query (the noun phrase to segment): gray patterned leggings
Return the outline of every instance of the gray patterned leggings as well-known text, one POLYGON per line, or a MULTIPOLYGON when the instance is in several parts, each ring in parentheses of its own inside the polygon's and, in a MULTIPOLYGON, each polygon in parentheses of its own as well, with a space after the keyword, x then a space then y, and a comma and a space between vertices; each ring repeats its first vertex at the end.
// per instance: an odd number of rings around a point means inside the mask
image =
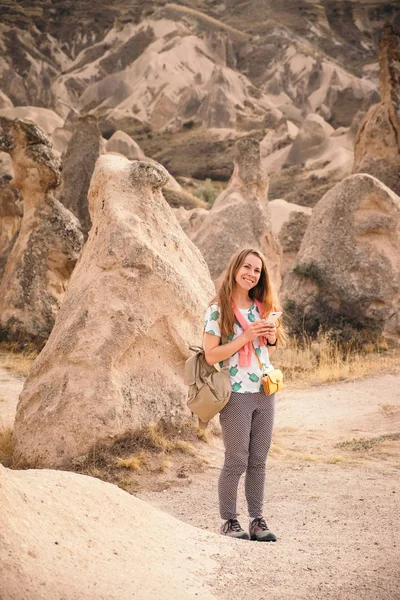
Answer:
POLYGON ((230 400, 220 413, 220 420, 225 450, 225 460, 219 479, 218 487, 220 511, 221 518, 226 520, 238 517, 236 507, 238 486, 241 475, 246 471, 245 482, 245 492, 250 517, 263 516, 264 487, 267 455, 271 444, 275 405, 275 395, 266 396, 264 392, 254 393, 238 393, 232 392, 230 400))

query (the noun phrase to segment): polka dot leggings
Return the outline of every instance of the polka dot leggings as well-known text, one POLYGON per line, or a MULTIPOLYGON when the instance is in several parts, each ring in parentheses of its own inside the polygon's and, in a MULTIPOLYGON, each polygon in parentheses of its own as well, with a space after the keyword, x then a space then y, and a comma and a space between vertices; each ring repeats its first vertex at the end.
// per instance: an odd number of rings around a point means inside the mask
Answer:
POLYGON ((254 393, 238 393, 232 392, 230 399, 220 414, 220 420, 225 450, 225 460, 220 476, 218 486, 220 513, 221 518, 227 520, 237 517, 237 498, 238 486, 241 475, 246 471, 245 482, 245 492, 250 517, 263 516, 263 508, 266 462, 268 453, 271 443, 275 405, 275 395, 266 396, 264 392, 254 393))

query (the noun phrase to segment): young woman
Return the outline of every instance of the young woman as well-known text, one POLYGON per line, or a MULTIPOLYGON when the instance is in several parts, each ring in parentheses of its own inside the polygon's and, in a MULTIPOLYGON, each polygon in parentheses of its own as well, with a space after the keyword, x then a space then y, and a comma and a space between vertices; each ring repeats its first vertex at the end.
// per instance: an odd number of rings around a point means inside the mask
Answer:
POLYGON ((240 477, 245 472, 245 491, 249 514, 249 531, 251 540, 264 541, 276 541, 276 537, 269 529, 263 516, 263 507, 266 461, 271 442, 274 414, 274 395, 266 396, 262 384, 262 374, 273 368, 269 358, 279 340, 283 338, 282 328, 267 324, 265 320, 269 313, 280 309, 279 302, 269 277, 264 256, 256 249, 243 249, 232 257, 226 271, 218 294, 206 311, 205 320, 204 347, 206 360, 210 364, 219 363, 229 370, 232 392, 229 401, 219 415, 225 449, 225 461, 220 475, 218 487, 222 534, 241 539, 250 539, 237 520, 237 494, 240 477))

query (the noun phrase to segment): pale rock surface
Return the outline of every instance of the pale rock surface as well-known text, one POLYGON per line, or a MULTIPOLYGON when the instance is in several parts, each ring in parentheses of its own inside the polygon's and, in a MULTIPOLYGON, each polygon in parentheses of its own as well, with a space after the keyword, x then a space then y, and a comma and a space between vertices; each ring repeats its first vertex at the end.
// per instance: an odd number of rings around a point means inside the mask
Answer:
POLYGON ((31 342, 41 346, 48 336, 53 326, 55 316, 63 299, 67 284, 82 247, 83 238, 77 219, 53 196, 52 191, 60 182, 60 161, 53 153, 50 140, 43 131, 32 123, 0 117, 0 149, 9 153, 13 161, 14 175, 12 182, 21 192, 23 200, 23 215, 18 236, 9 254, 0 286, 0 338, 21 343, 31 342))
POLYGON ((278 288, 280 284, 280 272, 281 250, 279 242, 272 230, 271 216, 268 205, 268 177, 261 169, 259 141, 249 138, 237 141, 235 148, 234 171, 228 186, 218 197, 209 213, 193 236, 193 241, 200 249, 208 264, 212 277, 217 282, 233 253, 244 247, 259 247, 264 253, 275 284, 278 288))
POLYGON ((266 97, 259 101, 249 96, 252 86, 247 77, 233 69, 233 55, 230 40, 228 36, 194 35, 179 14, 176 21, 160 16, 155 19, 145 19, 135 26, 127 25, 120 31, 110 30, 103 41, 109 47, 90 63, 82 53, 71 67, 68 73, 57 77, 53 86, 58 100, 75 107, 81 112, 89 111, 98 116, 104 118, 117 129, 132 132, 135 128, 142 129, 145 124, 156 131, 180 129, 184 123, 192 119, 206 127, 231 128, 236 126, 237 119, 245 115, 261 120, 269 115, 273 118, 280 113, 266 97), (128 53, 123 49, 129 46, 128 53))
POLYGON ((283 255, 281 266, 281 272, 282 278, 293 266, 296 260, 298 252, 301 246, 302 241, 310 221, 310 214, 299 211, 293 211, 290 215, 288 220, 284 223, 280 231, 278 238, 281 244, 283 255))
POLYGON ((271 98, 275 97, 275 106, 283 113, 286 118, 302 122, 302 112, 313 113, 318 113, 331 123, 333 127, 350 125, 349 117, 355 113, 361 105, 366 95, 376 87, 372 82, 352 75, 332 60, 317 55, 308 47, 292 41, 286 48, 282 56, 277 60, 273 60, 266 68, 264 63, 259 83, 263 82, 261 89, 271 98))
POLYGON ((1 596, 10 600, 48 600, 58 598, 73 600, 123 600, 156 598, 161 600, 197 598, 201 600, 211 600, 218 597, 215 588, 221 562, 229 561, 234 551, 234 544, 222 536, 210 533, 182 522, 111 484, 90 477, 62 471, 40 470, 12 471, 0 466, 0 528, 1 532, 0 561, 2 566, 1 596), (158 528, 162 526, 162 537, 158 528))
POLYGON ((209 213, 209 210, 202 208, 194 208, 189 210, 182 206, 181 206, 175 210, 175 215, 183 230, 191 240, 193 236, 197 231, 209 213))
POLYGON ((139 160, 145 159, 145 155, 138 144, 126 133, 118 130, 110 137, 105 146, 106 152, 113 153, 118 153, 123 155, 130 160, 134 159, 139 160))
POLYGON ((10 185, 10 176, 4 175, 0 175, 0 280, 1 280, 7 260, 9 254, 15 242, 19 231, 22 214, 22 199, 17 189, 10 185))
POLYGON ((0 89, 0 109, 8 108, 12 108, 13 106, 13 104, 6 94, 2 91, 0 89))
POLYGON ((67 151, 68 145, 72 136, 72 131, 71 131, 64 127, 59 128, 55 128, 51 136, 52 143, 55 150, 61 155, 67 151))
MULTIPOLYGON (((122 131, 116 131, 105 144, 105 151, 108 153, 115 153, 120 154, 131 160, 144 160, 157 165, 158 163, 144 154, 140 147, 129 135, 122 131)), ((202 203, 199 199, 184 191, 180 185, 173 176, 169 175, 169 179, 163 189, 163 195, 171 207, 176 208, 183 206, 188 209, 197 208, 202 203)))
POLYGON ((299 133, 299 129, 295 124, 290 121, 284 121, 275 129, 271 129, 266 135, 260 143, 260 147, 261 163, 264 170, 269 174, 280 170, 286 162, 294 141, 299 133))
POLYGON ((363 174, 355 174, 340 182, 322 198, 314 209, 299 251, 293 271, 287 274, 283 287, 287 310, 291 313, 294 326, 301 330, 305 327, 307 332, 316 332, 319 326, 341 331, 346 338, 351 339, 361 331, 373 335, 380 334, 396 342, 400 342, 400 198, 376 178, 363 174))
POLYGON ((395 192, 400 195, 400 67, 400 30, 387 23, 384 28, 380 43, 378 56, 380 68, 380 82, 381 102, 371 107, 361 123, 355 144, 354 173, 368 173, 378 178, 395 192))
POLYGON ((122 156, 107 154, 98 159, 89 192, 89 205, 93 226, 72 277, 54 328, 46 345, 32 367, 18 405, 14 431, 15 455, 25 462, 46 466, 63 466, 100 443, 110 442, 121 435, 162 419, 178 422, 188 416, 186 404, 187 390, 183 382, 184 361, 189 355, 188 345, 201 342, 204 309, 215 293, 206 264, 200 253, 183 232, 172 211, 162 196, 161 188, 168 180, 168 172, 159 165, 138 161, 130 162, 122 156))
POLYGON ((269 206, 271 214, 272 229, 279 239, 282 248, 281 275, 283 279, 286 272, 293 266, 299 249, 310 219, 312 211, 311 207, 305 207, 294 204, 281 199, 269 201, 269 206))
POLYGON ((285 162, 291 165, 304 163, 309 159, 321 155, 328 146, 330 136, 334 130, 320 115, 314 114, 309 114, 303 123, 296 137, 285 162))
POLYGON ((10 155, 6 152, 1 152, 0 150, 0 174, 6 175, 13 176, 14 172, 13 173, 12 161, 10 155))
POLYGON ((62 157, 63 164, 62 183, 60 191, 60 198, 62 203, 79 219, 85 238, 91 226, 87 196, 91 178, 96 161, 102 150, 102 138, 96 118, 90 115, 78 118, 74 123, 72 135, 65 153, 62 157))
POLYGON ((62 118, 52 110, 39 106, 16 106, 14 107, 4 108, 0 110, 0 117, 5 117, 9 119, 20 119, 33 122, 38 126, 51 138, 54 131, 57 128, 63 127, 64 119, 62 118))
POLYGON ((312 212, 312 208, 298 205, 288 202, 282 199, 269 200, 269 207, 271 215, 272 229, 276 235, 279 235, 285 223, 287 223, 293 213, 301 213, 310 216, 312 212))

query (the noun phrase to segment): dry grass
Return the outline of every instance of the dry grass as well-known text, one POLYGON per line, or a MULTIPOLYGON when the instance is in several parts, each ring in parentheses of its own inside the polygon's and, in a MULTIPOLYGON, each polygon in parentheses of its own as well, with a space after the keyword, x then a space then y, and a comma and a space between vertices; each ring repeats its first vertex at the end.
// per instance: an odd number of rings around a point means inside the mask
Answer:
POLYGON ((330 333, 320 333, 315 340, 304 334, 300 339, 291 338, 287 346, 277 351, 274 363, 284 372, 286 382, 294 383, 300 387, 342 380, 349 378, 356 378, 375 373, 391 367, 400 365, 400 349, 389 349, 385 343, 368 344, 359 349, 343 348, 330 333))
POLYGON ((137 492, 144 488, 157 490, 181 484, 183 479, 190 480, 190 474, 203 470, 206 464, 206 460, 200 456, 199 445, 205 443, 207 439, 204 433, 189 422, 178 427, 161 423, 156 426, 148 426, 137 432, 126 435, 117 440, 110 446, 98 446, 94 448, 87 454, 74 460, 70 467, 73 471, 96 477, 115 484, 128 492, 137 492))
POLYGON ((28 347, 22 351, 10 344, 4 344, 0 344, 0 366, 10 371, 13 375, 21 377, 27 377, 31 367, 32 363, 38 355, 37 350, 31 347, 28 347))
POLYGON ((12 431, 13 431, 11 427, 4 427, 0 429, 0 463, 7 467, 11 467, 13 463, 13 446, 12 431))
POLYGON ((351 450, 355 452, 363 452, 371 450, 377 447, 382 445, 386 442, 396 442, 400 441, 400 433, 396 433, 392 434, 386 434, 381 436, 375 437, 366 438, 364 437, 338 443, 335 447, 351 450))
POLYGON ((380 405, 380 411, 384 414, 388 416, 392 416, 398 412, 400 412, 400 407, 389 403, 385 403, 380 405))

